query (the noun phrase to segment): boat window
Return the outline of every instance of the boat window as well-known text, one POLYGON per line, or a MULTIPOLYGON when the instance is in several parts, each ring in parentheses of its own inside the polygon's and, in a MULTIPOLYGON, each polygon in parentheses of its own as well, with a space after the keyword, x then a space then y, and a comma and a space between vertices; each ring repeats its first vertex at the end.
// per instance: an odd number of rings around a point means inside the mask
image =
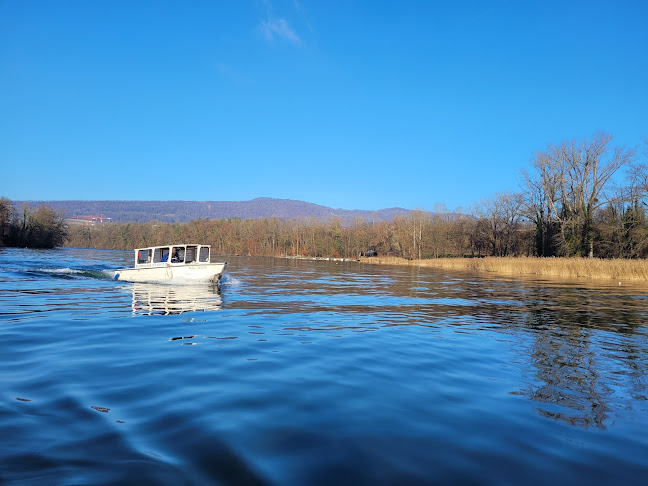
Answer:
POLYGON ((168 246, 163 248, 155 248, 153 257, 153 261, 154 263, 161 262, 167 262, 169 259, 169 250, 168 246))
POLYGON ((185 263, 188 263, 195 262, 197 257, 197 247, 195 246, 187 246, 186 248, 186 252, 185 263))
POLYGON ((151 259, 151 249, 144 249, 138 251, 137 263, 139 264, 150 263, 151 259))
POLYGON ((209 262, 210 260, 210 251, 209 247, 202 247, 200 248, 199 261, 202 262, 209 262))
POLYGON ((175 247, 172 249, 172 253, 171 262, 177 263, 181 263, 184 261, 185 255, 185 248, 183 247, 175 247))

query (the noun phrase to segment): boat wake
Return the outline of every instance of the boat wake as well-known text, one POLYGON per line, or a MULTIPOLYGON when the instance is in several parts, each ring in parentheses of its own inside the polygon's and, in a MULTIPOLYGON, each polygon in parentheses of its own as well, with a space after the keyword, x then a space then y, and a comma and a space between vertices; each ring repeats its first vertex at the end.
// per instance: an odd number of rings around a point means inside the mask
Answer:
POLYGON ((14 272, 32 276, 47 276, 65 279, 90 278, 104 280, 112 280, 114 275, 114 271, 105 269, 96 270, 67 268, 38 268, 27 270, 18 270, 14 272))
POLYGON ((222 278, 221 281, 221 285, 223 286, 236 287, 241 285, 242 284, 241 280, 233 276, 228 273, 225 273, 222 278))

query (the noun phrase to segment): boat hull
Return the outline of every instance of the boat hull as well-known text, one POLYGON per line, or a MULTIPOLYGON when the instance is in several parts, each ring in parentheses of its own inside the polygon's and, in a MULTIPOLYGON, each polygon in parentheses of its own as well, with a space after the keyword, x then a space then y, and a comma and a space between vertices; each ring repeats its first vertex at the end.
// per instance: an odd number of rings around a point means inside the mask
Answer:
POLYGON ((199 283, 219 283, 227 263, 168 264, 168 263, 142 268, 132 268, 116 270, 114 278, 116 280, 130 282, 169 283, 186 283, 190 284, 199 283))

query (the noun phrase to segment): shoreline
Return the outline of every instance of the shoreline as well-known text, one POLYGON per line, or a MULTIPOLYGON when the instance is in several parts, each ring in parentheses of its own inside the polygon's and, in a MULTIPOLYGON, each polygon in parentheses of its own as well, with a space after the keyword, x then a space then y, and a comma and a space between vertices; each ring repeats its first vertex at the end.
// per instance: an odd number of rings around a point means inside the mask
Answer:
POLYGON ((607 280, 621 283, 625 281, 648 283, 648 260, 640 259, 636 260, 626 259, 593 259, 578 257, 551 257, 547 258, 531 257, 440 258, 436 259, 409 260, 398 257, 362 257, 359 261, 366 264, 412 266, 493 273, 510 276, 528 276, 562 278, 575 278, 597 280, 607 280))

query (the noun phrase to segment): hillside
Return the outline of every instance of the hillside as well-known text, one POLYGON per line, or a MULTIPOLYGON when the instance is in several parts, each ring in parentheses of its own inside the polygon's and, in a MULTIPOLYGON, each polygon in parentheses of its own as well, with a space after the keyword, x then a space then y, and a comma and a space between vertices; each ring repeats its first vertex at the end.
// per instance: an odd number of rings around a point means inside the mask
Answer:
POLYGON ((24 202, 34 205, 43 203, 57 210, 62 210, 68 219, 74 216, 101 216, 116 222, 147 222, 153 220, 164 222, 187 222, 193 219, 203 218, 208 219, 232 218, 237 217, 244 219, 255 218, 276 218, 280 219, 311 218, 322 220, 338 218, 346 225, 353 223, 357 218, 368 221, 392 221, 395 216, 401 214, 408 214, 409 210, 402 208, 390 208, 373 211, 367 210, 351 210, 332 208, 302 201, 268 198, 257 198, 249 201, 103 201, 74 200, 56 201, 16 201, 15 205, 19 207, 24 202))

